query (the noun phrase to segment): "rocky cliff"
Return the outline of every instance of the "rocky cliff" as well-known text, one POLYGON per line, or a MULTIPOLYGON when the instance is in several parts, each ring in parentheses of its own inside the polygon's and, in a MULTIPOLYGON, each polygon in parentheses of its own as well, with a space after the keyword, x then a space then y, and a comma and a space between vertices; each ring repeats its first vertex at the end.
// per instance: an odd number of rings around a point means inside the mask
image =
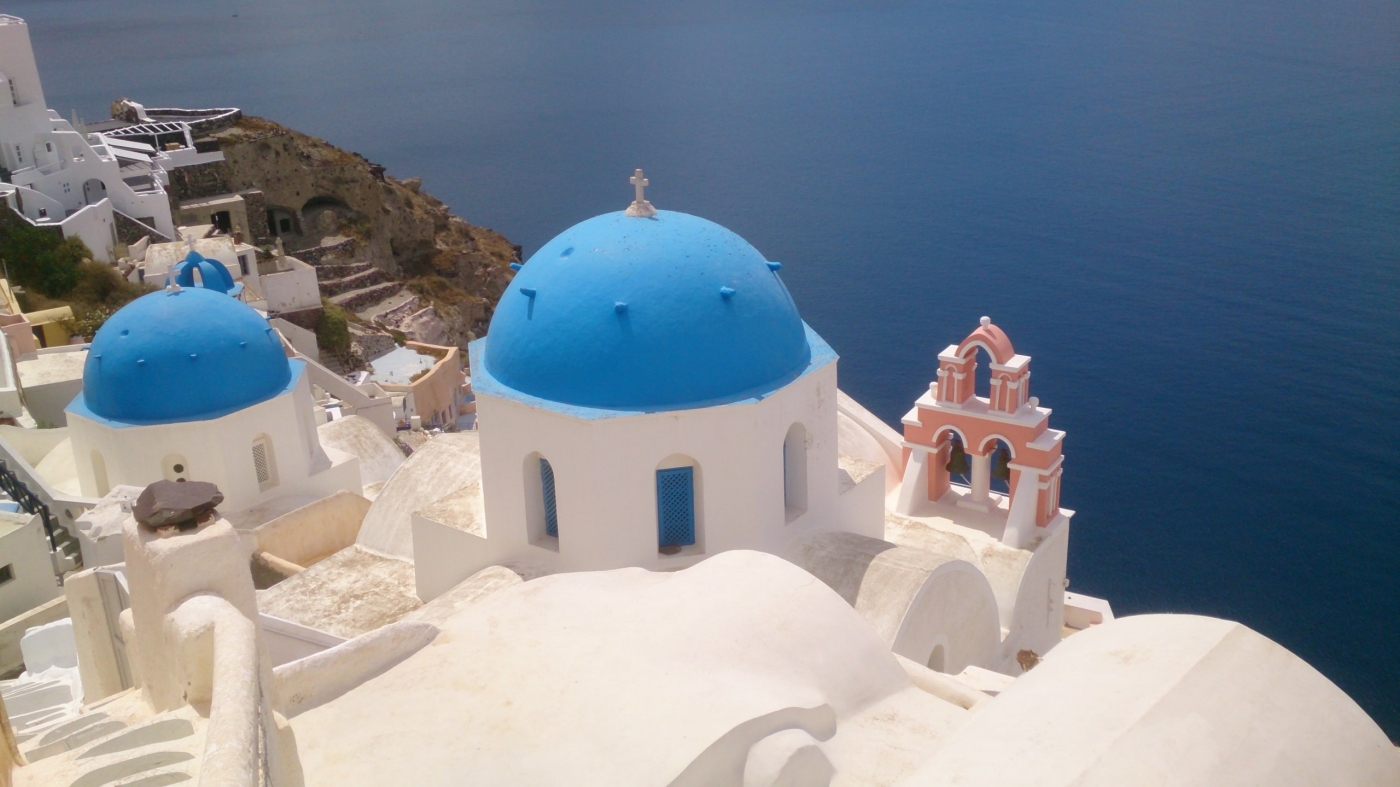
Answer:
POLYGON ((169 192, 177 210, 180 202, 228 194, 244 194, 250 241, 266 246, 280 238, 289 253, 323 267, 322 293, 360 318, 362 326, 375 326, 416 339, 464 345, 484 333, 494 305, 511 277, 510 263, 519 259, 520 248, 495 231, 471 225, 451 212, 449 207, 420 188, 419 178, 397 179, 363 157, 266 119, 245 116, 197 141, 201 150, 221 149, 225 161, 173 170, 169 192))

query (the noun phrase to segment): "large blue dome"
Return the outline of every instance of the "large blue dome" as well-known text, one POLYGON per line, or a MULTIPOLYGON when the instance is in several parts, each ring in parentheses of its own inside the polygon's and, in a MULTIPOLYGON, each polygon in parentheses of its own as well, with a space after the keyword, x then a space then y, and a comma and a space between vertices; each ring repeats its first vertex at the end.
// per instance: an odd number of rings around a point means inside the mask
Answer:
POLYGON ((166 423, 214 418, 270 398, 287 388, 291 381, 291 365, 274 330, 260 314, 236 299, 212 289, 186 288, 149 293, 117 311, 95 334, 85 363, 81 404, 97 417, 125 423, 166 423))
POLYGON ((682 213, 662 211, 652 218, 631 218, 620 212, 602 215, 573 226, 546 244, 526 262, 499 302, 488 331, 484 361, 487 372, 504 385, 534 397, 576 406, 618 409, 667 409, 734 398, 786 383, 805 370, 812 356, 801 316, 776 271, 755 248, 734 233, 710 221, 682 213))

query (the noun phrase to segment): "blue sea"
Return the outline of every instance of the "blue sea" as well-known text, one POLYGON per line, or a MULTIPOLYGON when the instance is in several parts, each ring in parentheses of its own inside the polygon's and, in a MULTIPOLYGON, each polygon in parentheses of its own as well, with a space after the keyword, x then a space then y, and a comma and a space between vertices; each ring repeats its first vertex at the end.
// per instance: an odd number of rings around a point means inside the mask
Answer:
POLYGON ((1075 514, 1069 567, 1073 590, 1110 599, 1118 615, 1166 610, 1236 618, 1309 660, 1400 739, 1400 35, 1400 5, 1393 0, 997 0, 916 2, 595 0, 345 0, 106 1, 19 0, 0 9, 29 19, 50 106, 98 120, 121 95, 152 105, 238 106, 363 153, 399 177, 417 176, 467 220, 503 231, 529 253, 575 221, 627 206, 631 170, 645 166, 656 206, 703 215, 730 227, 778 262, 806 320, 839 351, 841 386, 894 425, 935 374, 937 352, 990 315, 1033 360, 1033 389, 1067 435, 1063 501, 1075 514))

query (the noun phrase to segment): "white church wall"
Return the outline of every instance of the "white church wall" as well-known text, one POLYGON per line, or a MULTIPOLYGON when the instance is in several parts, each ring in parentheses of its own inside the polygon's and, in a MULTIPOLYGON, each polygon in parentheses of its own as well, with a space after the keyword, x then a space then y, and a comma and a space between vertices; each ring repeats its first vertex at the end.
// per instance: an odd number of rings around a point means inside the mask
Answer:
POLYGON ((439 597, 486 566, 492 565, 495 552, 487 538, 461 529, 416 512, 411 516, 416 590, 420 599, 426 602, 439 597))
POLYGON ((840 461, 843 467, 838 467, 838 484, 839 492, 834 529, 880 539, 884 538, 885 488, 886 476, 883 463, 878 465, 858 459, 853 463, 849 457, 841 456, 840 461), (865 470, 867 474, 857 480, 851 476, 850 470, 865 470), (848 468, 844 466, 858 462, 868 467, 848 468))
POLYGON ((216 484, 226 499, 220 510, 238 512, 273 498, 291 495, 327 496, 341 489, 359 494, 358 462, 351 456, 333 464, 315 440, 314 424, 310 424, 310 390, 304 373, 293 390, 222 417, 209 420, 115 428, 70 413, 69 421, 81 489, 88 496, 103 496, 97 473, 104 464, 107 485, 127 484, 143 487, 161 478, 206 481, 216 484), (261 437, 270 442, 270 481, 260 484, 253 456, 254 441, 261 437), (94 452, 101 453, 101 463, 95 459, 94 452))
MULTIPOLYGON (((594 570, 628 566, 665 570, 683 567, 718 552, 743 548, 777 553, 789 539, 808 530, 834 527, 837 518, 836 369, 834 363, 805 375, 759 402, 589 420, 487 395, 480 395, 482 473, 490 562, 532 557, 555 571, 594 570), (696 545, 673 556, 658 553, 656 472, 683 457, 696 465, 696 545), (538 493, 527 485, 532 475, 526 461, 537 454, 548 460, 554 470, 559 532, 557 542, 530 538, 527 507, 538 493), (803 423, 808 484, 806 512, 788 521, 784 492, 784 442, 793 423, 803 423)), ((467 575, 484 566, 462 566, 467 575)))
POLYGON ((844 532, 814 532, 795 540, 781 556, 822 580, 852 606, 896 653, 936 671, 956 674, 969 665, 990 668, 999 667, 1001 636, 996 598, 982 571, 969 562, 918 549, 898 546, 882 540, 844 532))
POLYGON ((1008 632, 1002 644, 1002 663, 997 669, 1007 674, 1016 675, 1023 671, 1017 656, 1023 651, 1030 651, 1038 658, 1043 657, 1063 639, 1064 598, 1069 532, 1069 519, 1057 517, 1048 528, 1043 540, 1037 545, 1022 573, 1008 627, 1008 632))

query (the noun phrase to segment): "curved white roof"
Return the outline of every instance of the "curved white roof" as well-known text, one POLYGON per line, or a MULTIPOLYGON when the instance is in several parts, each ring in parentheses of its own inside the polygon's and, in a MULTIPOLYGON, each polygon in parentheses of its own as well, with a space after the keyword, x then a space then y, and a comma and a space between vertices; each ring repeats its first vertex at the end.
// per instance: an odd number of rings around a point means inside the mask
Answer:
POLYGON ((729 744, 740 772, 754 738, 781 764, 791 756, 818 758, 815 741, 828 741, 822 748, 843 774, 860 770, 853 759, 888 767, 907 759, 903 749, 932 748, 968 711, 917 690, 874 631, 840 597, 815 578, 780 558, 758 552, 728 551, 675 574, 634 569, 548 576, 506 589, 444 620, 439 638, 406 660, 344 695, 292 719, 307 786, 357 784, 470 785, 668 785, 685 771, 690 784, 733 784, 695 766, 729 744))
POLYGON ((1238 623, 1189 615, 1147 615, 1119 619, 1071 636, 992 702, 980 708, 938 753, 899 787, 1034 785, 1039 787, 1226 786, 1400 785, 1400 756, 1380 728, 1337 686, 1283 647, 1238 623))

